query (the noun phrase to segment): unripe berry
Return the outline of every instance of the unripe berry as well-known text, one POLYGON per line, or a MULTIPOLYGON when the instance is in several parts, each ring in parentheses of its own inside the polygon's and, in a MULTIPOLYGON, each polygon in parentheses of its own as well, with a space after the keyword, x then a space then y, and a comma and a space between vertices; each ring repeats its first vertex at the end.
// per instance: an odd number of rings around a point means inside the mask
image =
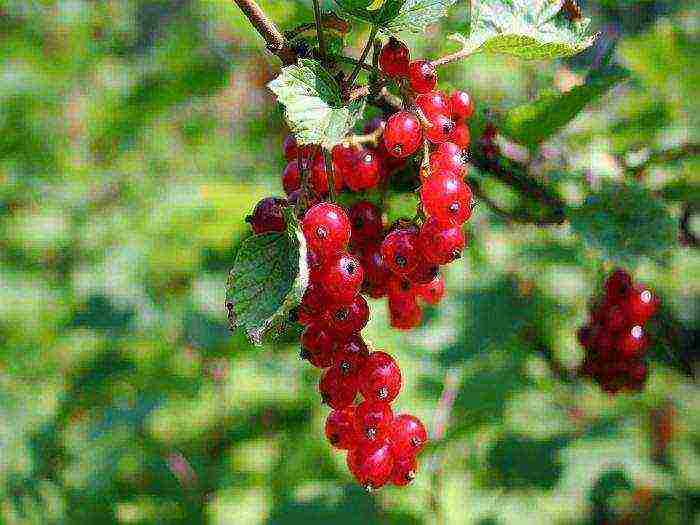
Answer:
POLYGON ((420 257, 418 249, 418 235, 415 231, 407 229, 400 229, 391 232, 387 235, 382 243, 381 250, 381 254, 389 269, 398 274, 405 274, 409 273, 415 269, 420 261, 420 257))
POLYGON ((445 282, 442 275, 439 275, 429 283, 417 287, 417 294, 420 299, 431 305, 436 305, 443 299, 445 292, 445 282))
POLYGON ((395 458, 390 481, 394 486, 405 486, 410 484, 416 477, 418 467, 416 456, 405 456, 407 457, 395 458))
POLYGON ((284 207, 288 204, 285 199, 270 197, 266 197, 257 203, 252 214, 246 217, 246 221, 250 223, 254 233, 259 234, 270 232, 280 232, 285 230, 286 226, 283 211, 284 207))
POLYGON ((382 136, 384 144, 388 152, 395 157, 404 158, 409 156, 415 152, 420 146, 422 142, 422 130, 421 125, 416 116, 406 111, 399 111, 393 115, 388 119, 386 128, 382 136))
POLYGON ((359 388, 366 400, 383 401, 389 403, 393 401, 398 395, 401 388, 402 380, 400 369, 395 360, 388 354, 384 352, 372 352, 369 357, 362 371, 359 384, 359 388))
POLYGON ((354 401, 358 391, 358 379, 356 375, 348 374, 344 374, 337 365, 333 365, 324 372, 319 383, 319 390, 323 403, 327 404, 334 409, 339 410, 351 405, 354 401))
POLYGON ((429 61, 423 60, 417 60, 409 63, 409 83, 412 89, 417 93, 427 93, 433 90, 437 84, 438 79, 436 69, 429 61))
POLYGON ((421 228, 418 241, 419 247, 424 258, 430 262, 442 265, 447 264, 461 257, 466 242, 460 226, 444 223, 439 221, 434 217, 430 217, 421 228))
POLYGON ((472 193, 468 185, 459 177, 448 171, 441 171, 432 175, 421 187, 420 194, 423 207, 426 213, 440 221, 453 224, 462 224, 470 218, 472 210, 472 193))
POLYGON ((380 401, 365 400, 356 407, 355 414, 355 428, 358 435, 369 441, 383 441, 387 437, 392 426, 393 414, 391 407, 388 402, 380 401))
POLYGON ((380 177, 379 168, 380 170, 380 163, 377 155, 372 149, 364 148, 358 151, 357 159, 353 170, 344 172, 345 182, 350 190, 357 192, 375 187, 379 181, 380 177))
POLYGON ((390 477, 392 472, 394 460, 389 443, 387 442, 375 442, 365 441, 357 447, 349 452, 347 458, 347 464, 350 471, 361 485, 368 490, 377 489, 386 484, 390 477))
POLYGON ((449 137, 451 137, 455 127, 455 123, 446 114, 440 113, 433 113, 428 118, 430 125, 425 131, 425 135, 433 144, 439 144, 447 141, 449 137))
POLYGON ((407 46, 392 36, 387 43, 383 46, 379 56, 379 67, 388 77, 404 77, 408 75, 408 71, 410 59, 410 52, 407 46))
POLYGON ((470 134, 469 127, 463 122, 458 122, 454 127, 450 135, 449 134, 448 140, 456 144, 463 149, 467 149, 470 144, 470 134))
POLYGON ((442 142, 435 151, 431 153, 429 158, 431 171, 433 173, 440 171, 449 171, 460 177, 463 177, 466 167, 464 152, 459 146, 451 142, 442 142))
POLYGON ((334 410, 330 412, 326 420, 325 427, 325 435, 332 446, 338 449, 345 450, 351 450, 357 445, 358 439, 355 429, 355 408, 350 406, 340 410, 334 410))
POLYGON ((321 274, 320 281, 329 300, 336 304, 345 305, 350 304, 360 291, 364 277, 363 269, 358 259, 354 256, 347 253, 341 253, 330 257, 323 269, 321 274))
POLYGON ((299 168, 296 160, 292 160, 287 165, 282 175, 282 183, 285 192, 289 195, 300 188, 301 181, 299 168))
POLYGON ((462 120, 471 118, 474 112, 474 103, 472 97, 466 92, 457 90, 451 94, 450 99, 453 117, 457 120, 462 120))
POLYGON ((383 232, 383 227, 381 211, 377 206, 367 201, 359 201, 349 208, 349 216, 352 228, 352 235, 351 239, 353 243, 362 244, 372 241, 377 241, 381 236, 383 232))
POLYGON ((346 249, 349 243, 351 232, 350 220, 342 208, 334 204, 323 202, 314 206, 307 211, 302 222, 302 228, 309 248, 319 253, 330 254, 346 249))
POLYGON ((359 333, 366 325, 369 319, 369 306, 363 296, 357 294, 350 304, 338 306, 334 307, 329 313, 329 324, 332 331, 337 337, 347 337, 355 333, 359 333))
POLYGON ((396 457, 415 456, 421 452, 427 442, 428 438, 427 432, 422 422, 414 416, 407 414, 402 414, 395 417, 392 426, 390 438, 392 446, 392 451, 396 457))
POLYGON ((430 92, 418 95, 416 98, 416 104, 421 110, 426 118, 430 119, 434 114, 440 114, 449 115, 451 112, 449 101, 443 92, 439 91, 430 91, 430 92))

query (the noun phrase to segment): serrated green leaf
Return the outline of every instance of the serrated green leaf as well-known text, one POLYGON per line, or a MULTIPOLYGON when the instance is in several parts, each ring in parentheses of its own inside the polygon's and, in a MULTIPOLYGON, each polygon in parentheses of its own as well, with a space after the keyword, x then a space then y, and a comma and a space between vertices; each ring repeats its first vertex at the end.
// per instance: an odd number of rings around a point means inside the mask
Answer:
MULTIPOLYGON (((561 10, 563 0, 471 0, 471 33, 464 43, 472 52, 487 51, 514 55, 524 59, 539 59, 563 57, 576 55, 592 45, 598 35, 588 35, 589 19, 570 20, 561 10)), ((460 34, 458 38, 465 39, 460 34)))
POLYGON ((510 111, 501 126, 501 132, 518 142, 531 148, 548 139, 574 119, 587 105, 597 100, 618 83, 628 78, 628 73, 624 68, 612 67, 605 70, 592 72, 583 85, 575 87, 566 93, 552 92, 547 92, 543 94, 535 101, 516 107, 510 111))
POLYGON ((286 209, 285 214, 288 226, 286 232, 275 232, 252 236, 241 244, 227 282, 226 304, 229 314, 229 322, 232 329, 242 327, 253 344, 260 345, 267 334, 275 330, 280 331, 291 310, 300 303, 308 282, 308 269, 306 261, 306 244, 302 233, 291 209, 286 209))
POLYGON ((364 112, 364 99, 355 100, 347 104, 343 103, 340 88, 329 72, 324 69, 317 61, 302 59, 298 64, 285 67, 277 78, 267 85, 277 96, 279 101, 284 107, 285 119, 299 144, 320 144, 328 148, 340 143, 364 112))
POLYGON ((569 211, 572 229, 582 237, 587 243, 601 251, 606 258, 622 264, 630 264, 645 256, 661 261, 666 253, 676 244, 677 232, 676 224, 664 205, 645 188, 628 184, 606 183, 600 191, 589 196, 582 207, 569 211))
POLYGON ((440 18, 446 15, 449 7, 455 4, 457 0, 387 0, 382 3, 381 8, 376 8, 378 3, 371 0, 335 0, 342 10, 355 17, 375 25, 385 32, 398 34, 402 32, 423 33, 428 26, 436 22, 440 18))

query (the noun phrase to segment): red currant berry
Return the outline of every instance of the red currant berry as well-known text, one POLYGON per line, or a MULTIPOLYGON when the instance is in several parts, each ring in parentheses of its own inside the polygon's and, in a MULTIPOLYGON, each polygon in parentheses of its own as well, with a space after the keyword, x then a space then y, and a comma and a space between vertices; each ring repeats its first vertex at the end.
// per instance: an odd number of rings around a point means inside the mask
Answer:
POLYGON ((445 292, 445 283, 444 278, 440 275, 439 275, 429 283, 417 287, 417 294, 422 300, 431 305, 436 305, 443 299, 445 292))
POLYGON ((355 414, 355 428, 358 435, 367 440, 372 441, 382 441, 387 437, 392 426, 393 414, 391 407, 388 402, 365 400, 356 407, 355 414))
POLYGON ((435 151, 431 153, 429 157, 431 172, 435 173, 439 171, 449 171, 460 177, 464 175, 466 167, 463 150, 458 146, 451 142, 442 142, 435 151))
POLYGON ((301 304, 301 309, 309 313, 316 315, 320 313, 324 309, 328 302, 328 301, 320 285, 316 282, 311 281, 306 288, 301 304))
POLYGON ((358 441, 358 437, 355 430, 355 408, 350 406, 340 410, 335 410, 329 413, 325 425, 325 435, 332 446, 338 449, 345 450, 350 450, 356 447, 358 441))
POLYGON ((392 426, 390 439, 393 453, 397 457, 415 456, 421 452, 427 442, 428 438, 427 432, 422 422, 414 416, 407 414, 402 414, 394 418, 392 426))
POLYGON ((289 162, 296 160, 297 156, 297 144, 296 140, 293 135, 289 134, 285 138, 283 142, 283 147, 284 155, 285 159, 289 162))
POLYGON ((354 171, 358 153, 358 148, 351 146, 347 146, 339 143, 338 145, 334 146, 331 153, 334 171, 334 176, 337 172, 344 179, 347 174, 354 171))
POLYGON ((378 243, 365 246, 362 257, 362 264, 365 271, 365 279, 364 288, 371 297, 378 298, 386 295, 389 280, 393 274, 385 262, 381 252, 381 247, 378 243))
POLYGON ((308 360, 318 368, 326 368, 332 365, 334 361, 334 339, 326 329, 318 323, 314 323, 307 326, 301 336, 302 357, 308 360))
POLYGON ((357 374, 364 366, 369 356, 369 351, 361 336, 354 334, 338 345, 335 354, 335 362, 344 374, 357 374))
POLYGON ((390 296, 388 304, 390 316, 390 325, 394 328, 401 330, 409 330, 419 326, 422 319, 422 311, 415 298, 411 300, 405 299, 395 299, 390 296))
POLYGON ((363 296, 358 294, 349 305, 343 305, 334 307, 329 313, 329 323, 334 335, 342 337, 346 337, 359 332, 365 327, 369 319, 369 306, 363 296))
POLYGON ((472 97, 466 92, 457 90, 451 94, 450 99, 453 117, 457 120, 462 120, 471 118, 474 112, 474 103, 472 97))
POLYGON ((300 173, 297 161, 293 160, 288 163, 282 175, 282 183, 285 192, 289 195, 295 191, 300 189, 301 180, 300 177, 300 173))
POLYGON ((632 288, 632 278, 629 273, 622 269, 617 268, 611 273, 606 280, 604 286, 607 297, 613 302, 619 302, 626 298, 632 288))
POLYGON ((470 218, 472 211, 472 193, 468 185, 459 177, 448 171, 441 171, 434 174, 422 184, 420 192, 423 207, 427 214, 443 222, 454 224, 462 224, 470 218))
POLYGON ((436 87, 438 79, 437 72, 431 62, 424 60, 417 60, 409 63, 409 83, 412 89, 417 93, 427 93, 431 91, 436 87))
MULTIPOLYGON (((309 180, 311 188, 317 193, 321 195, 327 194, 329 190, 328 180, 330 175, 326 169, 326 167, 324 156, 322 154, 315 157, 311 167, 309 180)), ((344 182, 342 176, 342 172, 333 173, 333 184, 336 191, 341 191, 344 182)))
POLYGON ((448 139, 450 141, 456 144, 463 149, 467 149, 470 144, 470 134, 469 127, 463 122, 458 122, 454 127, 448 139))
POLYGON ((636 324, 643 324, 647 322, 649 318, 655 314, 658 308, 659 302, 658 298, 647 288, 643 286, 634 286, 629 295, 625 306, 627 315, 630 321, 636 324))
POLYGON ((449 115, 451 112, 449 101, 443 92, 439 91, 433 91, 416 96, 416 104, 421 110, 426 118, 431 119, 433 115, 440 114, 449 115))
POLYGON ((396 486, 405 486, 410 484, 415 479, 418 467, 416 456, 406 456, 408 457, 395 458, 391 478, 391 483, 396 486))
POLYGON ((380 162, 377 154, 372 149, 364 148, 358 152, 356 163, 353 170, 349 171, 345 171, 345 182, 350 190, 357 192, 375 187, 379 181, 380 177, 380 162))
POLYGON ((371 241, 376 241, 382 236, 383 230, 382 215, 378 207, 367 201, 360 201, 349 208, 349 216, 352 227, 352 238, 353 242, 361 244, 371 241))
POLYGON ((348 374, 344 374, 337 365, 334 365, 324 371, 319 383, 319 390, 323 403, 327 404, 334 409, 339 410, 351 405, 354 401, 358 391, 358 380, 356 375, 348 374))
POLYGON ((418 235, 415 231, 407 229, 400 229, 391 232, 387 235, 382 243, 381 252, 383 258, 390 270, 398 274, 405 274, 409 273, 415 269, 420 261, 420 257, 418 249, 418 235))
POLYGON ((388 442, 375 442, 365 441, 348 453, 347 460, 347 464, 350 471, 359 483, 367 490, 378 489, 387 483, 391 475, 394 461, 390 446, 388 442))
POLYGON ((406 111, 400 111, 391 116, 388 120, 386 128, 383 134, 383 142, 388 152, 392 155, 399 158, 404 158, 409 156, 415 152, 420 146, 422 142, 422 128, 420 123, 416 116, 406 111))
POLYGON ((334 204, 323 202, 314 206, 307 211, 302 222, 302 228, 309 248, 320 254, 331 254, 346 249, 349 243, 351 232, 350 220, 342 208, 334 204))
POLYGON ((379 67, 388 77, 404 77, 408 75, 408 71, 410 59, 410 52, 407 46, 392 36, 387 43, 383 46, 379 56, 379 67))
POLYGON ((617 345, 620 356, 624 359, 629 359, 639 357, 647 347, 648 341, 643 329, 640 325, 635 325, 624 333, 618 340, 617 345))
POLYGON ((413 271, 405 275, 405 278, 412 283, 421 285, 431 283, 439 274, 439 264, 425 260, 422 260, 413 271))
POLYGON ((366 400, 384 401, 390 403, 398 396, 402 383, 401 371, 395 360, 388 354, 384 352, 372 352, 364 366, 360 379, 359 388, 366 400))
POLYGON ((283 212, 284 207, 289 203, 284 199, 272 197, 267 197, 258 202, 252 214, 246 217, 246 221, 250 223, 254 233, 259 234, 267 232, 280 232, 285 230, 286 224, 283 212))
POLYGON ((347 253, 341 253, 331 257, 323 268, 320 280, 322 286, 329 300, 336 304, 346 305, 351 303, 358 294, 361 288, 364 277, 364 271, 358 259, 354 256, 347 253))
POLYGON ((425 135, 433 144, 439 144, 447 141, 454 130, 455 124, 447 115, 440 113, 432 115, 428 118, 430 125, 425 131, 425 135))
POLYGON ((442 265, 448 264, 461 257, 466 242, 460 226, 440 222, 434 217, 430 217, 421 228, 418 241, 420 249, 425 259, 433 263, 442 265))

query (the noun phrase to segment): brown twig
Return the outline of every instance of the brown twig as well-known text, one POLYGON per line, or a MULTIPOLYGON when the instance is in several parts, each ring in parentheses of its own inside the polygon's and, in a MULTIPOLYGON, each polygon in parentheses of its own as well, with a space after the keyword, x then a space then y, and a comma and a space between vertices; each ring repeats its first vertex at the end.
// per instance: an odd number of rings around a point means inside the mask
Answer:
POLYGON ((233 0, 248 19, 252 25, 265 41, 267 49, 279 57, 284 65, 289 65, 296 62, 296 54, 289 45, 286 38, 279 30, 272 20, 271 20, 254 0, 233 0))

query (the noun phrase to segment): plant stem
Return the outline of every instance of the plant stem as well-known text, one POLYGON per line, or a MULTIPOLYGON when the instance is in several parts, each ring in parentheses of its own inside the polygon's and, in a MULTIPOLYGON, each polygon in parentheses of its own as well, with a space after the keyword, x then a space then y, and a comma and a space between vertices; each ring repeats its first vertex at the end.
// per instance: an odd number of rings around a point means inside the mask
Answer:
POLYGON ((348 79, 347 84, 349 91, 353 86, 355 81, 365 61, 374 42, 375 37, 378 31, 378 26, 373 25, 371 29, 370 34, 366 43, 363 49, 359 62, 355 67, 351 74, 350 78, 348 79))
POLYGON ((252 25, 265 41, 268 49, 273 53, 278 56, 284 65, 292 64, 296 62, 296 55, 289 45, 286 39, 274 23, 265 13, 254 0, 233 0, 248 19, 252 25))
POLYGON ((314 15, 320 56, 322 62, 326 62, 326 50, 325 43, 322 26, 321 12, 320 11, 319 0, 313 0, 314 15))
POLYGON ((331 152, 325 148, 323 148, 323 153, 325 166, 325 170, 327 175, 327 181, 329 193, 329 198, 330 202, 336 202, 336 194, 334 180, 333 164, 332 161, 331 152))

